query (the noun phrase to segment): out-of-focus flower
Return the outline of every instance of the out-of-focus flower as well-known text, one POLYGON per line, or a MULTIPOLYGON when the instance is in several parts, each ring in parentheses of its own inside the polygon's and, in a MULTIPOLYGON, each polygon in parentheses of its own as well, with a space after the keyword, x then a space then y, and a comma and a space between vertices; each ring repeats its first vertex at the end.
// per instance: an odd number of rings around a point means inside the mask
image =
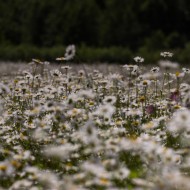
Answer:
POLYGON ((144 62, 144 58, 143 58, 139 56, 138 56, 134 58, 135 62, 140 63, 144 62))
POLYGON ((32 61, 36 64, 40 64, 41 65, 45 63, 38 59, 32 59, 32 61))
POLYGON ((175 62, 173 62, 166 60, 160 60, 162 61, 158 61, 160 62, 158 63, 161 68, 166 69, 177 69, 179 66, 179 64, 175 62))
POLYGON ((152 73, 158 73, 160 70, 160 68, 158 67, 153 67, 151 70, 152 73))
POLYGON ((58 77, 62 76, 62 73, 57 69, 51 71, 51 75, 54 77, 58 77))
POLYGON ((173 53, 169 52, 162 52, 161 51, 160 56, 165 57, 172 57, 173 55, 173 53))
POLYGON ((190 73, 190 69, 188 68, 182 68, 182 70, 184 73, 188 73, 189 74, 190 73))
POLYGON ((176 89, 173 93, 172 91, 169 98, 173 101, 179 102, 181 97, 180 92, 177 90, 176 89))
POLYGON ((190 111, 188 110, 180 110, 174 113, 172 118, 171 119, 168 123, 167 129, 172 132, 175 133, 182 132, 186 130, 189 130, 190 126, 190 111))
POLYGON ((74 58, 76 51, 75 45, 69 45, 68 47, 67 45, 66 51, 64 57, 61 57, 55 59, 58 61, 68 61, 74 58))
POLYGON ((64 160, 69 158, 70 154, 73 152, 77 151, 80 145, 72 145, 71 143, 67 143, 59 146, 52 146, 48 147, 44 150, 44 154, 51 157, 56 157, 64 160))
POLYGON ((10 91, 9 87, 1 83, 0 84, 0 94, 6 94, 10 92, 10 91))
POLYGON ((138 69, 138 66, 136 65, 131 65, 127 64, 122 67, 129 71, 132 71, 138 69))
POLYGON ((113 105, 109 104, 107 104, 99 106, 95 112, 96 115, 102 116, 106 118, 112 118, 110 117, 114 114, 115 110, 115 107, 113 105))
POLYGON ((103 101, 106 105, 108 103, 113 105, 116 101, 116 97, 114 96, 106 96, 103 101))
POLYGON ((153 105, 149 105, 146 107, 146 111, 148 114, 152 114, 155 113, 156 109, 157 108, 153 105))

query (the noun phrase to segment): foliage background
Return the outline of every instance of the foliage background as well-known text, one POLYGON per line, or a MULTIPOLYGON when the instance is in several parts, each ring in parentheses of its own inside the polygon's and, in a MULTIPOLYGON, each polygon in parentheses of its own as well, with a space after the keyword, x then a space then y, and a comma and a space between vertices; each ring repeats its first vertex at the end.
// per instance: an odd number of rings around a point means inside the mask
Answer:
POLYGON ((159 56, 159 52, 165 50, 172 50, 178 53, 177 60, 187 63, 190 59, 189 53, 190 47, 190 26, 190 1, 186 0, 94 0, 10 0, 0 1, 0 59, 7 60, 28 60, 35 56, 42 59, 54 59, 54 57, 63 55, 63 50, 66 45, 75 43, 78 48, 78 57, 79 61, 106 61, 113 62, 117 61, 122 62, 128 61, 132 55, 140 54, 146 58, 150 62, 155 60, 159 56), (150 55, 151 52, 156 55, 150 55))

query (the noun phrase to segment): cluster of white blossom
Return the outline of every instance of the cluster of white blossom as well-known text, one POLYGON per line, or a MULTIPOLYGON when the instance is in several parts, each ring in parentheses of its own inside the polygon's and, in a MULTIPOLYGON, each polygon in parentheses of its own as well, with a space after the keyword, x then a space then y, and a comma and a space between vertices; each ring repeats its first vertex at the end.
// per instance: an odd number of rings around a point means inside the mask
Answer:
MULTIPOLYGON (((74 72, 71 66, 64 65, 59 68, 49 69, 49 63, 34 59, 28 70, 24 71, 14 78, 3 78, 0 84, 0 104, 2 108, 0 115, 0 186, 4 189, 18 190, 22 189, 33 190, 47 189, 52 190, 85 190, 89 189, 114 190, 124 189, 145 190, 190 190, 190 178, 190 153, 189 149, 190 143, 190 100, 189 69, 185 68, 181 69, 178 64, 166 60, 159 62, 160 67, 154 67, 143 72, 139 64, 145 60, 137 56, 134 61, 139 65, 128 64, 124 65, 121 73, 110 73, 106 74, 95 69, 89 72, 85 69, 74 72)), ((74 46, 70 46, 63 58, 57 58, 58 61, 65 61, 71 59, 75 52, 74 46)), ((162 56, 170 58, 172 54, 164 52, 162 56)))

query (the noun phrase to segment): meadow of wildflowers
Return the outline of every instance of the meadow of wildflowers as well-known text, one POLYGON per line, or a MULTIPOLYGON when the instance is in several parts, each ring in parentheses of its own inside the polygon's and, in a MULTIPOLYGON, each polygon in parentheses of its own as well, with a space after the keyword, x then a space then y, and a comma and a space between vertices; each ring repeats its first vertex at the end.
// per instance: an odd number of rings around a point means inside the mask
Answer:
POLYGON ((52 64, 33 59, 27 68, 15 76, 1 76, 0 92, 0 189, 21 190, 114 190, 120 189, 125 190, 190 190, 190 98, 189 68, 181 68, 179 64, 169 60, 174 55, 169 52, 161 52, 161 59, 158 64, 151 68, 144 66, 144 59, 140 57, 134 57, 134 63, 121 66, 122 72, 105 73, 100 70, 90 70, 83 66, 81 70, 76 70, 66 62, 73 58, 75 51, 74 45, 68 47, 64 56, 55 60, 62 62, 55 68, 48 67, 52 64))

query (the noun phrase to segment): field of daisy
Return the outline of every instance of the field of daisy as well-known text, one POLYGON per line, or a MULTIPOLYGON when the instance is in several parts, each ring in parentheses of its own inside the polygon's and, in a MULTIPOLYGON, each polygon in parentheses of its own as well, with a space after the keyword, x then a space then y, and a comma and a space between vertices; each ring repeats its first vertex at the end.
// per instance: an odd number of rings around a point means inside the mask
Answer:
POLYGON ((74 57, 76 47, 72 45, 67 48, 64 56, 55 59, 61 63, 57 65, 35 59, 27 65, 22 63, 22 67, 10 65, 4 67, 8 67, 9 73, 1 69, 0 97, 0 189, 21 190, 138 190, 190 190, 190 184, 190 92, 189 80, 190 69, 182 67, 177 63, 171 61, 172 53, 162 51, 160 59, 153 67, 145 66, 143 57, 135 57, 133 63, 122 65, 98 65, 88 66, 84 64, 77 65, 67 63, 74 57))

